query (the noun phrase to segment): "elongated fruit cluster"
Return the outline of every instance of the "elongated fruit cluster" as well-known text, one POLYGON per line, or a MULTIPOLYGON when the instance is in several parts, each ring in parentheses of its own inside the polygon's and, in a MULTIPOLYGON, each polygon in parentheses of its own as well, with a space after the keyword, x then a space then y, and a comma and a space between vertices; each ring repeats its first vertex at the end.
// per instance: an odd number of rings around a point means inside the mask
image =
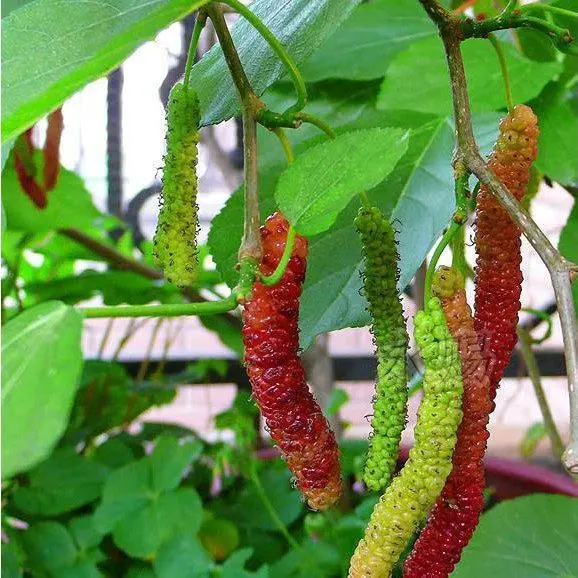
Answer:
POLYGON ((154 254, 156 263, 164 272, 166 279, 180 287, 190 286, 195 280, 198 263, 198 255, 196 239, 198 226, 197 187, 196 167, 197 163, 197 146, 199 139, 198 127, 200 115, 198 98, 196 92, 178 83, 171 91, 167 108, 167 120, 166 153, 164 157, 163 186, 160 211, 154 241, 154 254))
MULTIPOLYGON (((520 306, 522 275, 520 267, 521 261, 521 242, 519 230, 485 185, 481 186, 477 200, 476 234, 475 307, 474 325, 479 337, 493 360, 491 388, 495 392, 516 342, 516 328, 520 306)), ((537 155, 537 141, 539 133, 536 116, 527 105, 518 105, 501 121, 499 137, 487 164, 492 171, 518 200, 522 200, 529 178, 530 168, 537 155)))
POLYGON ((398 267, 398 256, 394 230, 388 220, 384 218, 379 209, 362 207, 354 223, 361 237, 364 266, 363 282, 370 313, 373 320, 371 329, 373 334, 378 362, 376 388, 373 406, 372 430, 364 473, 364 481, 369 488, 376 491, 384 488, 389 482, 396 466, 401 435, 406 422, 408 390, 407 384, 406 352, 408 340, 402 308, 397 291, 398 267))
POLYGON ((426 308, 415 316, 415 338, 425 365, 423 385, 424 392, 415 429, 415 442, 405 466, 388 487, 373 511, 367 528, 352 558, 349 573, 349 578, 387 578, 420 522, 424 519, 443 487, 451 468, 451 458, 456 439, 456 431, 462 416, 461 407, 462 385, 460 361, 456 344, 449 333, 439 299, 434 297, 426 304, 426 308))
MULTIPOLYGON (((297 234, 290 261, 280 282, 272 287, 256 281, 251 298, 245 303, 242 334, 245 347, 245 362, 255 399, 266 422, 267 429, 281 450, 289 468, 295 476, 297 485, 312 509, 323 510, 335 503, 341 493, 341 485, 338 448, 333 434, 307 384, 304 370, 298 357, 298 331, 299 299, 306 269, 307 240, 297 234)), ((279 213, 274 213, 261 229, 263 252, 261 272, 269 276, 275 269, 282 256, 288 232, 288 221, 279 213)))
POLYGON ((457 440, 452 459, 453 468, 422 532, 404 566, 404 578, 447 578, 459 560, 463 549, 470 539, 477 525, 484 503, 483 493, 485 482, 483 459, 489 434, 487 428, 490 414, 494 407, 490 394, 489 363, 482 350, 474 328, 474 321, 466 299, 463 278, 453 269, 441 266, 435 273, 432 290, 440 299, 449 330, 458 346, 464 387, 463 402, 463 417, 458 429, 457 440))

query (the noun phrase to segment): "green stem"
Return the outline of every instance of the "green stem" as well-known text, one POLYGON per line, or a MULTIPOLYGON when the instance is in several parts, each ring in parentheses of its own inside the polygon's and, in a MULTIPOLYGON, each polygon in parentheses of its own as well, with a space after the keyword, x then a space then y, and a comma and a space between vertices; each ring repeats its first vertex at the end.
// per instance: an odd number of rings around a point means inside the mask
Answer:
POLYGON ((510 76, 504 52, 500 43, 494 34, 489 34, 488 38, 495 50, 498 58, 504 83, 506 102, 508 110, 510 112, 513 108, 513 101, 511 87, 510 76))
POLYGON ((77 308, 77 311, 87 318, 145 317, 169 317, 199 315, 207 315, 224 313, 233 309, 237 306, 237 299, 235 293, 225 300, 202 302, 173 304, 113 306, 93 307, 77 308))
POLYGON ((336 134, 332 128, 329 124, 313 115, 304 112, 300 112, 296 115, 296 119, 316 126, 324 132, 328 137, 332 139, 336 138, 336 134))
POLYGON ((529 12, 533 10, 541 10, 555 14, 559 14, 568 17, 578 19, 578 12, 573 11, 566 9, 554 6, 540 2, 535 2, 521 7, 520 10, 521 13, 525 13, 529 12))
POLYGON ((474 275, 473 271, 466 258, 465 251, 465 227, 461 227, 451 242, 452 258, 452 268, 453 268, 461 272, 465 279, 473 279, 474 275))
POLYGON ((468 38, 485 38, 492 32, 505 29, 526 28, 532 28, 541 32, 549 36, 559 50, 565 51, 573 41, 572 37, 569 30, 556 25, 545 20, 524 14, 520 15, 516 11, 510 15, 500 15, 494 18, 485 20, 477 20, 469 18, 464 18, 452 24, 459 26, 460 30, 460 39, 464 40, 468 38))
POLYGON ((564 451, 564 444, 557 428, 553 417, 541 382, 541 378, 537 362, 531 346, 531 337, 529 333, 518 326, 517 330, 522 356, 528 371, 528 374, 533 385, 535 394, 539 405, 543 420, 551 443, 552 449, 556 459, 560 459, 564 451))
POLYGON ((222 0, 223 3, 228 5, 245 18, 261 35, 267 42, 287 68, 290 74, 297 93, 297 102, 292 106, 288 108, 286 112, 293 112, 302 110, 305 106, 307 102, 307 92, 306 85, 301 74, 294 61, 285 48, 275 36, 259 18, 246 6, 238 0, 222 0))
POLYGON ((551 337, 553 330, 553 323, 552 316, 546 312, 539 310, 531 308, 521 308, 521 311, 528 313, 540 319, 546 323, 547 327, 544 335, 539 338, 535 338, 529 332, 528 334, 530 337, 531 343, 535 345, 542 343, 551 337))
POLYGON ((291 535, 272 504, 263 487, 257 473, 254 460, 251 460, 250 469, 250 478, 254 485, 258 495, 263 505, 267 511, 271 519, 277 527, 288 543, 296 552, 301 552, 301 547, 291 535))
POLYGON ((424 294, 424 302, 427 303, 431 297, 432 293, 431 291, 434 274, 440 257, 443 252, 454 236, 462 225, 463 224, 453 221, 442 237, 435 250, 427 269, 425 281, 424 294))
POLYGON ((358 194, 360 195, 362 202, 365 208, 370 209, 372 208, 372 205, 366 191, 362 191, 362 192, 358 194))
POLYGON ((283 254, 274 272, 268 276, 261 276, 260 281, 265 285, 276 285, 280 281, 284 274, 291 257, 294 246, 296 234, 295 229, 291 225, 288 230, 288 231, 283 254))
POLYGON ((423 388, 423 375, 416 374, 410 381, 408 385, 408 398, 412 397, 423 388))
POLYGON ((275 127, 272 131, 277 137, 282 147, 287 160, 287 164, 292 164, 294 160, 294 155, 292 149, 291 144, 285 132, 282 127, 275 127))
MULTIPOLYGON (((290 224, 288 231, 283 254, 274 272, 268 276, 262 275, 259 280, 265 285, 269 286, 277 284, 283 276, 291 257, 295 241, 296 233, 294 228, 290 224)), ((282 146, 286 156, 288 164, 292 164, 294 157, 290 142, 287 137, 285 132, 281 127, 277 127, 273 131, 278 138, 282 146)))
POLYGON ((424 287, 424 302, 427 303, 431 297, 431 291, 434 274, 440 257, 445 249, 465 223, 467 219, 467 210, 468 204, 467 189, 469 173, 460 161, 454 163, 455 183, 456 210, 454 213, 452 222, 442 237, 435 250, 427 269, 424 287))
POLYGON ((191 71, 195 60, 197 46, 199 41, 202 30, 204 28, 206 21, 206 13, 199 11, 197 14, 193 31, 189 46, 184 75, 183 83, 186 88, 189 87, 191 71))

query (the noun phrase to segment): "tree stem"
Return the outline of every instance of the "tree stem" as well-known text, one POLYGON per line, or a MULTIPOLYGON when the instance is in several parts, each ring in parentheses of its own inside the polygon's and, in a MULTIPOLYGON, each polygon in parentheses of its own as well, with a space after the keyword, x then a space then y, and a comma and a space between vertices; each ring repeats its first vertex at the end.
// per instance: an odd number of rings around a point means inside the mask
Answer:
POLYGON ((447 11, 435 0, 419 0, 430 17, 438 27, 444 45, 450 76, 455 119, 457 144, 456 159, 464 163, 467 169, 476 176, 481 183, 486 185, 529 241, 545 264, 550 274, 557 302, 564 341, 570 403, 570 441, 563 456, 563 463, 571 474, 578 476, 578 329, 571 288, 571 275, 578 271, 575 265, 567 262, 564 258, 552 245, 547 237, 507 189, 489 169, 480 154, 473 133, 465 73, 459 41, 467 36, 464 29, 469 21, 460 20, 447 11))
POLYGON ((266 41, 286 67, 291 77, 297 93, 297 102, 289 108, 286 112, 303 110, 307 102, 307 91, 305 83, 301 74, 294 61, 285 48, 275 36, 259 18, 246 6, 238 0, 220 0, 224 3, 228 5, 245 18, 260 34, 266 41))
POLYGON ((256 96, 247 77, 233 42, 221 9, 214 4, 205 8, 212 22, 225 58, 241 100, 243 121, 245 197, 245 208, 244 233, 239 253, 239 260, 246 258, 260 263, 262 252, 260 238, 260 218, 258 194, 258 187, 256 114, 264 105, 256 96))

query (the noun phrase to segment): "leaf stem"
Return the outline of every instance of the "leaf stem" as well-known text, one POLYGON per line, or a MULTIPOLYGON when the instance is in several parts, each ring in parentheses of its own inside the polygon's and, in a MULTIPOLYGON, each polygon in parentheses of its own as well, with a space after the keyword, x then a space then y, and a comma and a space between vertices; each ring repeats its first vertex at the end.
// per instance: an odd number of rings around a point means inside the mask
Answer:
POLYGON ((520 8, 520 13, 526 13, 536 9, 572 18, 578 19, 578 12, 554 6, 540 2, 533 2, 525 5, 520 8))
POLYGON ((282 127, 275 127, 272 131, 277 137, 283 149, 288 164, 292 164, 294 160, 294 156, 291 144, 285 132, 282 127))
POLYGON ((431 297, 431 289, 434 275, 437 264, 442 253, 458 232, 464 225, 467 219, 467 208, 468 202, 467 193, 467 189, 469 173, 460 161, 454 161, 455 185, 456 209, 452 218, 452 222, 437 245, 427 269, 424 286, 424 303, 427 303, 431 297))
POLYGON ((504 52, 499 41, 494 34, 489 34, 488 39, 494 48, 497 55, 504 83, 505 95, 508 112, 513 109, 513 101, 511 87, 510 76, 504 52))
POLYGON ((522 328, 518 327, 517 332, 519 340, 521 353, 531 381, 533 385, 535 394, 538 402, 546 430, 550 439, 552 450, 557 460, 560 459, 564 451, 564 445, 551 412, 542 384, 539 370, 537 362, 531 346, 532 338, 530 334, 522 328))
POLYGON ((295 551, 300 552, 302 551, 301 547, 291 535, 268 497, 262 484, 258 476, 254 460, 252 458, 250 465, 250 478, 254 485, 258 495, 263 505, 267 511, 271 519, 277 527, 288 543, 295 551))
POLYGON ((188 88, 190 83, 190 76, 196 55, 196 51, 200 36, 206 22, 206 15, 204 11, 198 11, 196 16, 195 23, 189 46, 183 80, 184 87, 188 88))
MULTIPOLYGON (((260 280, 262 284, 269 286, 277 284, 283 276, 291 257, 295 242, 296 232, 292 225, 290 225, 288 231, 282 256, 275 270, 272 274, 267 276, 261 275, 260 280)), ((280 126, 272 130, 278 138, 282 146, 286 156, 288 164, 292 164, 294 157, 291 145, 284 130, 280 126)))
POLYGON ((284 274, 291 257, 294 246, 296 234, 295 229, 290 224, 288 231, 283 254, 274 272, 268 276, 261 276, 260 280, 263 284, 268 286, 275 285, 280 281, 284 274))
POLYGON ((291 77, 297 93, 297 102, 286 110, 284 114, 299 111, 303 109, 307 102, 307 90, 306 85, 302 76, 294 61, 285 48, 272 32, 267 27, 250 9, 238 0, 221 0, 221 2, 228 5, 245 18, 260 34, 267 42, 288 70, 291 77))
POLYGON ((316 126, 325 133, 328 137, 332 139, 336 138, 336 134, 330 125, 321 119, 313 115, 304 112, 300 112, 296 114, 296 119, 316 126))
MULTIPOLYGON (((548 268, 554 288, 564 341, 570 403, 570 441, 562 458, 564 465, 571 474, 578 475, 578 328, 571 287, 571 278, 578 270, 576 266, 568 262, 552 245, 547 237, 532 219, 526 210, 521 207, 513 196, 487 166, 480 154, 473 134, 467 86, 460 46, 460 41, 469 36, 467 27, 471 25, 471 21, 456 19, 435 0, 419 0, 430 17, 438 27, 445 50, 450 76, 456 129, 457 147, 457 156, 482 184, 486 185, 522 232, 548 268)), ((486 34, 493 30, 485 30, 486 34)))

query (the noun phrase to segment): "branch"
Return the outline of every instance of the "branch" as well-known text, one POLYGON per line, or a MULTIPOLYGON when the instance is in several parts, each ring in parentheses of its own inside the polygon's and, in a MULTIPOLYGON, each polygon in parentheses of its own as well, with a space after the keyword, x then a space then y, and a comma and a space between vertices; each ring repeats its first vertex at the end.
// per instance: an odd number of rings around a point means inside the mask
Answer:
POLYGON ((450 76, 456 128, 457 147, 454 163, 463 163, 478 179, 481 183, 486 185, 522 232, 531 244, 547 267, 550 274, 556 298, 564 340, 570 402, 570 441, 563 457, 563 463, 571 474, 578 475, 578 348, 577 335, 578 331, 571 286, 572 276, 578 272, 578 268, 567 261, 552 245, 546 236, 532 219, 527 211, 521 207, 507 189, 488 168, 480 153, 473 135, 466 79, 459 41, 465 37, 461 25, 462 21, 440 6, 436 0, 420 0, 425 10, 438 27, 445 50, 450 76))
POLYGON ((246 75, 230 34, 221 9, 215 5, 207 6, 206 11, 212 22, 241 101, 242 106, 244 153, 244 172, 245 182, 244 186, 245 206, 244 234, 239 253, 239 260, 246 258, 257 263, 261 262, 262 252, 260 237, 260 217, 258 195, 257 148, 256 118, 259 112, 264 106, 255 94, 246 75))
POLYGON ((74 229, 60 229, 59 233, 86 247, 96 254, 102 257, 109 263, 120 269, 136 272, 150 279, 163 279, 162 272, 127 256, 112 247, 103 243, 81 231, 74 229))

